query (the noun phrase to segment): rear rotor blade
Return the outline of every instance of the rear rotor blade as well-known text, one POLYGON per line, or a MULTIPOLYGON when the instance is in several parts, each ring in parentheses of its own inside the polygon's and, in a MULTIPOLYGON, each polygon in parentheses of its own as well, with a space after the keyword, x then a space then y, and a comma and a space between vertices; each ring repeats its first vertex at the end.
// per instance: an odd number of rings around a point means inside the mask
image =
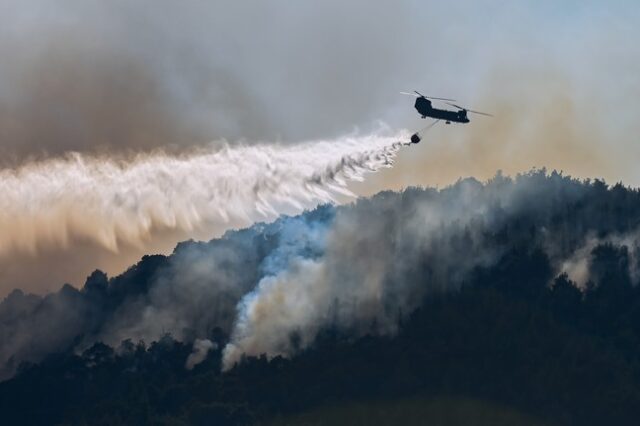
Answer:
POLYGON ((420 96, 413 93, 404 92, 400 91, 402 92, 398 92, 401 94, 415 97, 419 97, 420 96))

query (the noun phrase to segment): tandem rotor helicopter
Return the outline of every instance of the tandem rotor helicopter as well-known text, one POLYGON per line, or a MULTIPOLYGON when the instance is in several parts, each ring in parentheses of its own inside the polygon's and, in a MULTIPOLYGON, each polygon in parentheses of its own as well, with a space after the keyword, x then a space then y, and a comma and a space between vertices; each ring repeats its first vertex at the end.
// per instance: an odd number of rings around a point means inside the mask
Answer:
POLYGON ((399 92, 402 94, 417 97, 414 106, 423 119, 430 117, 436 120, 424 129, 412 135, 411 139, 411 143, 419 143, 421 139, 419 133, 432 127, 440 121, 444 119, 446 124, 454 123, 470 123, 467 113, 473 113, 492 117, 492 115, 487 113, 473 110, 454 104, 455 100, 451 99, 426 96, 414 90, 414 93, 404 92, 399 92), (445 109, 433 108, 431 100, 438 100, 459 109, 455 111, 445 109))

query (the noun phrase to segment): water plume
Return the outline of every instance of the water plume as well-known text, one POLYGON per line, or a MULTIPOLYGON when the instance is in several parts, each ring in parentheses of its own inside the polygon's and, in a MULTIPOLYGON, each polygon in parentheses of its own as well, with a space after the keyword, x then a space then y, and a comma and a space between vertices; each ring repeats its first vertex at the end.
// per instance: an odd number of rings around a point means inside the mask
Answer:
POLYGON ((173 229, 192 230, 209 224, 238 223, 249 224, 256 220, 270 220, 283 213, 295 213, 320 203, 333 202, 337 197, 353 195, 346 186, 349 181, 362 180, 364 174, 390 166, 401 145, 398 141, 407 135, 384 136, 380 132, 367 136, 354 135, 334 140, 317 141, 292 145, 266 144, 247 146, 212 147, 180 155, 171 155, 166 153, 140 154, 128 159, 118 159, 72 153, 65 157, 30 163, 17 168, 0 170, 0 254, 15 250, 35 252, 44 245, 67 246, 72 239, 90 241, 115 252, 122 243, 140 247, 155 229, 173 229))

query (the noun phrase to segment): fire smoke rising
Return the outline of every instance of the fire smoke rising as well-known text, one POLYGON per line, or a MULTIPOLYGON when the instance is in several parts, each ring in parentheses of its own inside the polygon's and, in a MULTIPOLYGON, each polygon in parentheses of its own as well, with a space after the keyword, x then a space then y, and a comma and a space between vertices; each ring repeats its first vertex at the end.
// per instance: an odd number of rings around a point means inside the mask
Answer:
POLYGON ((248 224, 256 220, 270 220, 283 213, 295 213, 320 203, 333 202, 338 196, 351 196, 346 183, 362 179, 363 175, 391 165, 405 135, 382 136, 378 133, 367 136, 352 136, 330 141, 318 141, 293 145, 266 144, 253 146, 226 146, 221 149, 211 148, 178 156, 161 153, 139 155, 126 161, 74 153, 62 158, 27 164, 18 168, 0 170, 0 255, 15 250, 35 252, 43 245, 68 245, 71 240, 88 240, 115 252, 121 244, 141 246, 154 229, 179 229, 189 231, 212 223, 248 224))
MULTIPOLYGON (((640 195, 619 185, 608 189, 602 181, 578 181, 564 175, 537 170, 513 179, 498 175, 484 184, 468 178, 442 190, 410 188, 398 193, 387 191, 340 207, 325 205, 296 216, 283 216, 270 223, 258 223, 207 242, 181 242, 171 255, 146 256, 122 274, 111 278, 101 271, 91 273, 81 290, 68 285, 43 297, 14 290, 0 304, 0 380, 14 374, 22 362, 38 362, 49 354, 67 350, 82 352, 98 341, 116 348, 124 341, 158 341, 168 332, 176 340, 193 344, 193 352, 185 361, 186 369, 195 366, 215 350, 222 358, 222 369, 230 369, 245 356, 291 356, 313 345, 322 331, 333 330, 354 338, 368 334, 393 335, 427 295, 457 290, 478 272, 498 274, 513 261, 513 254, 543 261, 540 268, 550 286, 555 276, 564 273, 581 288, 602 282, 599 251, 614 252, 620 267, 634 284, 640 279, 637 211, 640 204, 640 195)), ((504 285, 527 286, 527 276, 504 285)), ((382 152, 393 152, 394 143, 382 144, 382 152)))

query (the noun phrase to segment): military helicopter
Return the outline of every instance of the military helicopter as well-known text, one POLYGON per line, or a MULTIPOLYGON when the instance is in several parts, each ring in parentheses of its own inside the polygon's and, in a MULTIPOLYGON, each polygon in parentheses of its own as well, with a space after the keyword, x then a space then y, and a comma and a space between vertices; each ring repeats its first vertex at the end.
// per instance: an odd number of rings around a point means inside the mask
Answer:
MULTIPOLYGON (((487 113, 473 110, 454 104, 455 100, 451 99, 426 96, 414 90, 414 93, 400 92, 402 94, 417 97, 414 106, 417 111, 421 114, 421 118, 425 119, 427 117, 437 119, 430 125, 426 129, 430 128, 441 120, 445 120, 446 124, 451 124, 451 122, 462 123, 466 123, 470 122, 467 113, 469 112, 481 115, 493 116, 487 113), (433 108, 431 100, 435 100, 444 101, 445 103, 458 109, 458 111, 454 111, 443 109, 433 108)), ((411 143, 415 144, 420 142, 421 139, 419 133, 425 130, 424 128, 422 131, 416 133, 411 136, 411 143)))
POLYGON ((445 120, 446 124, 450 124, 451 122, 462 123, 467 123, 471 120, 467 117, 467 112, 488 116, 493 116, 487 113, 473 110, 451 103, 456 101, 451 99, 426 96, 414 90, 414 93, 400 92, 402 94, 413 96, 417 98, 414 105, 415 109, 420 113, 422 118, 430 117, 439 120, 445 120), (453 111, 444 109, 440 109, 432 107, 431 99, 443 101, 449 105, 459 109, 458 111, 453 111))

